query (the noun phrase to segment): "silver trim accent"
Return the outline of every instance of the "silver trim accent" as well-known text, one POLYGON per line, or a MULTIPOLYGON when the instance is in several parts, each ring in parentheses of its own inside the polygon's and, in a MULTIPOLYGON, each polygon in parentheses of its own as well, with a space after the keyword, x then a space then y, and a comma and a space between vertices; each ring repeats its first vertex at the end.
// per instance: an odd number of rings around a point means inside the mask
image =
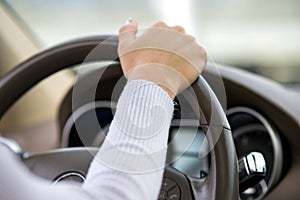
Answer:
POLYGON ((5 138, 0 135, 0 143, 6 146, 7 147, 13 152, 17 154, 20 153, 22 153, 22 150, 18 143, 11 139, 5 138))
POLYGON ((249 154, 239 159, 239 174, 240 188, 240 192, 242 189, 242 193, 249 188, 247 188, 249 183, 250 180, 253 184, 254 182, 252 181, 260 181, 255 184, 257 184, 258 183, 265 178, 266 174, 266 163, 263 154, 259 152, 250 152, 249 154))
POLYGON ((250 108, 244 107, 235 107, 227 110, 227 116, 238 113, 245 113, 250 115, 256 118, 266 129, 270 136, 273 147, 273 170, 269 181, 267 185, 268 189, 270 189, 276 184, 280 177, 282 171, 283 165, 283 156, 282 145, 280 137, 278 133, 265 117, 256 111, 250 108))
POLYGON ((116 109, 117 103, 112 101, 94 101, 96 102, 91 102, 83 105, 76 109, 69 117, 66 122, 62 132, 62 137, 61 146, 63 147, 67 147, 68 145, 69 137, 71 129, 76 120, 82 115, 88 111, 97 108, 109 108, 116 109))
POLYGON ((246 172, 247 172, 247 175, 250 175, 250 173, 247 163, 246 157, 243 157, 242 160, 244 164, 246 172))
POLYGON ((265 174, 266 172, 266 163, 264 158, 262 154, 258 152, 252 152, 246 156, 244 161, 248 161, 248 165, 245 165, 249 167, 248 169, 247 167, 248 175, 257 174, 265 174))
POLYGON ((76 176, 74 177, 79 177, 82 181, 83 183, 85 180, 85 176, 84 176, 81 174, 77 172, 68 172, 64 174, 63 174, 56 179, 53 183, 53 185, 57 184, 64 179, 67 179, 65 178, 76 176))
MULTIPOLYGON (((259 184, 260 188, 262 191, 261 195, 260 193, 259 196, 256 197, 255 200, 259 200, 263 199, 263 198, 267 192, 268 191, 268 187, 264 179, 260 181, 259 184)), ((247 193, 247 190, 246 190, 242 193, 247 193)), ((248 189, 252 189, 254 188, 250 188, 248 189)))

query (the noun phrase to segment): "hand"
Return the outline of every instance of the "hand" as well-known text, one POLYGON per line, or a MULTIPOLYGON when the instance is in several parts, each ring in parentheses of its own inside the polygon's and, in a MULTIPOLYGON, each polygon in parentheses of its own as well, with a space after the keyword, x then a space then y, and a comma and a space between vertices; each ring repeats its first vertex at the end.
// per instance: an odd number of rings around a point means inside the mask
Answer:
POLYGON ((193 37, 185 33, 185 29, 180 26, 176 26, 170 27, 163 22, 159 21, 154 24, 149 28, 145 29, 141 35, 137 37, 138 25, 136 21, 132 21, 132 22, 120 28, 119 33, 119 43, 118 52, 123 72, 128 81, 142 79, 150 81, 155 83, 164 89, 172 99, 179 93, 185 89, 195 81, 206 65, 207 59, 205 50, 197 43, 193 37))

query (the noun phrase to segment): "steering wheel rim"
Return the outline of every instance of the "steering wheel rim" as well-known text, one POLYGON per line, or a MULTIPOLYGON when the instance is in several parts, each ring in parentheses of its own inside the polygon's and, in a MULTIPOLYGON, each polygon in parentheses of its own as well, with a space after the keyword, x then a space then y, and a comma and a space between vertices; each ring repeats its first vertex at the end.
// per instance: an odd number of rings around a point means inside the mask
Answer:
MULTIPOLYGON (((86 62, 103 61, 117 61, 118 56, 117 52, 118 40, 118 36, 107 35, 102 36, 85 38, 68 42, 51 48, 40 53, 20 64, 7 74, 0 80, 0 119, 13 104, 25 93, 36 84, 45 78, 63 69, 86 62), (94 56, 90 56, 86 61, 86 56, 101 43, 101 48, 97 51, 102 52, 94 56)), ((211 169, 205 184, 206 189, 198 187, 191 182, 192 188, 196 199, 203 195, 204 190, 210 191, 204 197, 219 200, 227 200, 238 199, 238 171, 236 154, 231 132, 230 127, 227 121, 226 116, 218 100, 209 86, 204 79, 200 76, 198 80, 192 85, 196 95, 200 110, 199 111, 203 117, 201 117, 201 125, 205 126, 210 135, 209 140, 215 145, 211 153, 211 169), (221 134, 215 134, 215 132, 221 132, 221 134)))

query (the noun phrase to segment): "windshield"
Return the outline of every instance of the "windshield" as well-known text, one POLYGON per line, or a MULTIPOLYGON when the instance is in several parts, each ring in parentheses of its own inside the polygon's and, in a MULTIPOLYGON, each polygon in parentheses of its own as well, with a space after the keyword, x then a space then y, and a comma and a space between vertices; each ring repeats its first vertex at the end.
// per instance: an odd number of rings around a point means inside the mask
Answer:
POLYGON ((300 11, 300 0, 266 0, 262 1, 254 0, 154 0, 143 1, 137 0, 80 0, 76 1, 70 0, 30 0, 26 1, 14 0, 6 1, 2 0, 2 4, 13 14, 14 18, 39 44, 42 49, 66 40, 84 36, 104 34, 116 34, 120 26, 125 22, 127 18, 132 17, 138 20, 140 27, 146 27, 158 20, 162 20, 172 25, 178 24, 184 26, 187 32, 195 36, 206 48, 211 59, 215 62, 242 68, 268 77, 283 83, 300 83, 300 11))

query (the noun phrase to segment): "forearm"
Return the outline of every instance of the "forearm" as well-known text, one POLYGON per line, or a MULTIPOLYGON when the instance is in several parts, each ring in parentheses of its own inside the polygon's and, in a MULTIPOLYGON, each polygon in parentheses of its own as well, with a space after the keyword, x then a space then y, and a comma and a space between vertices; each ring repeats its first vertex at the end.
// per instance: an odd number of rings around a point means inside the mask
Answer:
POLYGON ((15 199, 32 200, 65 199, 80 200, 135 199, 149 199, 153 200, 157 198, 162 178, 166 155, 166 148, 168 135, 168 131, 173 110, 173 105, 171 100, 167 94, 159 87, 149 82, 140 81, 136 81, 127 85, 118 103, 117 111, 108 135, 100 150, 91 165, 86 181, 82 187, 75 186, 70 184, 60 184, 52 187, 49 182, 36 177, 29 172, 6 147, 0 145, 0 152, 1 168, 0 172, 3 182, 0 186, 0 199, 15 200, 15 199))
POLYGON ((89 191, 99 191, 104 192, 112 199, 157 199, 163 173, 165 163, 168 133, 173 111, 172 99, 159 87, 152 83, 144 81, 132 81, 125 88, 119 100, 116 113, 107 137, 91 165, 86 181, 82 188, 89 191))

